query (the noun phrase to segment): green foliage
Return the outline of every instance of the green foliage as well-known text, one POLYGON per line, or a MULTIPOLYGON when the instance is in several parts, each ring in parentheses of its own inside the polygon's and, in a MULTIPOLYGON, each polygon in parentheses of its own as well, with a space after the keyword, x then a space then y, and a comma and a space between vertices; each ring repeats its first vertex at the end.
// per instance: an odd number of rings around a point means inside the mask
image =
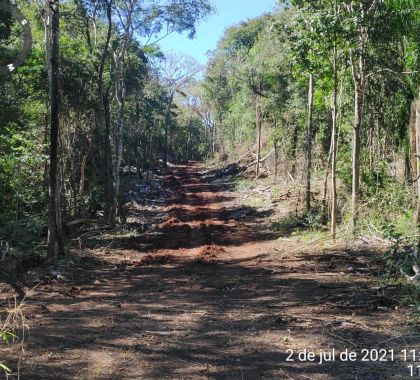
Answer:
POLYGON ((2 331, 0 334, 0 339, 7 344, 8 344, 14 339, 18 337, 12 332, 10 331, 2 331))
POLYGON ((2 362, 0 362, 0 369, 4 371, 7 375, 7 373, 11 373, 11 370, 2 362))
MULTIPOLYGON (((208 0, 153 1, 130 1, 132 15, 128 17, 127 1, 114 2, 111 11, 112 24, 109 47, 105 49, 107 33, 106 3, 94 5, 88 0, 60 2, 60 115, 59 164, 62 215, 64 220, 78 216, 99 216, 104 207, 104 189, 106 181, 106 145, 111 141, 111 161, 114 165, 121 144, 121 162, 145 171, 157 164, 163 155, 166 107, 170 91, 158 73, 158 63, 164 56, 152 38, 164 29, 179 33, 186 32, 190 38, 194 36, 197 22, 202 21, 215 10, 208 0), (109 109, 110 131, 106 132, 104 105, 109 109), (124 23, 129 19, 133 21, 128 34, 124 23), (97 90, 101 81, 103 94, 97 90), (124 108, 120 107, 124 93, 124 108), (122 142, 116 141, 120 134, 122 142)), ((0 77, 0 236, 23 246, 32 246, 45 236, 46 208, 48 195, 49 101, 47 67, 42 5, 19 0, 17 4, 30 21, 33 38, 32 52, 28 59, 10 75, 0 77)), ((195 113, 189 124, 184 116, 193 112, 186 107, 171 120, 172 156, 175 160, 202 159, 209 149, 204 140, 204 122, 195 113)), ((15 55, 22 43, 19 23, 13 23, 9 15, 1 11, 0 16, 0 63, 15 55)), ((110 180, 117 186, 114 172, 110 180)))
MULTIPOLYGON (((397 277, 401 276, 401 270, 407 274, 411 274, 413 264, 415 263, 413 259, 413 242, 398 231, 394 223, 390 222, 382 225, 381 229, 384 237, 392 242, 392 246, 387 251, 385 255, 386 263, 385 271, 387 275, 397 277)), ((416 263, 420 265, 420 262, 416 263)))
POLYGON ((272 228, 276 231, 280 232, 283 235, 289 235, 298 230, 302 229, 304 226, 302 219, 293 214, 291 214, 286 217, 280 219, 272 223, 272 228))
POLYGON ((235 182, 235 190, 238 191, 244 191, 252 189, 254 189, 257 185, 256 181, 251 179, 242 179, 235 182))
MULTIPOLYGON (((2 341, 6 344, 9 344, 17 338, 16 334, 12 331, 6 330, 3 325, 2 328, 0 332, 0 341, 2 341)), ((6 376, 11 373, 11 369, 3 362, 0 361, 0 370, 2 370, 6 375, 6 376)))
POLYGON ((45 231, 46 219, 44 215, 37 215, 33 214, 29 217, 17 219, 10 219, 0 216, 0 232, 3 238, 9 241, 14 246, 26 249, 35 247, 39 244, 41 239, 46 235, 45 231))
POLYGON ((0 9, 0 65, 3 66, 13 61, 16 56, 20 51, 22 47, 23 43, 21 36, 22 36, 22 25, 14 21, 10 14, 0 9))
POLYGON ((416 234, 416 228, 414 220, 414 214, 416 199, 413 193, 413 189, 408 188, 394 179, 385 176, 386 180, 381 184, 380 179, 378 183, 375 176, 369 188, 364 183, 363 194, 363 200, 368 206, 366 210, 362 211, 363 219, 362 224, 372 225, 375 228, 383 232, 385 237, 393 241, 399 238, 404 239, 412 239, 416 234))
POLYGON ((325 229, 326 218, 325 211, 321 205, 315 205, 312 210, 308 213, 298 215, 294 213, 290 213, 287 217, 279 219, 272 224, 273 229, 280 232, 284 234, 290 234, 296 231, 320 231, 325 229))
POLYGON ((310 212, 305 214, 303 218, 303 222, 306 227, 312 230, 320 230, 324 229, 327 221, 327 216, 325 212, 325 209, 320 205, 315 205, 311 210, 310 212))
POLYGON ((229 151, 233 153, 238 146, 249 145, 255 141, 255 104, 257 96, 261 111, 261 116, 268 121, 270 125, 276 125, 279 135, 286 124, 284 114, 289 112, 290 107, 296 100, 295 94, 292 90, 295 84, 291 81, 291 63, 288 59, 289 49, 285 27, 289 21, 288 12, 270 15, 265 15, 229 28, 218 44, 218 48, 210 60, 203 85, 206 90, 206 97, 212 104, 215 112, 214 117, 219 134, 217 143, 222 146, 224 151, 229 151))

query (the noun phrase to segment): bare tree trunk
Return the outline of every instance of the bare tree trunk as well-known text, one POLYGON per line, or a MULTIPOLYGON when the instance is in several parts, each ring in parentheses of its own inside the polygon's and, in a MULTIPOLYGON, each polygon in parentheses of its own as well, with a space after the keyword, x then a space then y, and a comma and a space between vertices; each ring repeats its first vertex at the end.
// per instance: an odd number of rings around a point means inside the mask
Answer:
POLYGON ((59 235, 58 226, 62 224, 58 219, 59 214, 57 208, 61 206, 57 203, 59 190, 58 183, 58 147, 59 125, 59 0, 47 0, 46 4, 49 22, 48 23, 47 50, 48 66, 50 109, 50 156, 49 183, 48 244, 47 261, 54 261, 58 254, 58 245, 59 235))
POLYGON ((322 202, 323 212, 326 210, 327 206, 327 201, 326 203, 327 198, 328 188, 328 182, 330 171, 330 167, 332 159, 333 139, 332 135, 331 137, 330 146, 328 156, 326 168, 326 171, 324 179, 323 190, 323 195, 322 202))
POLYGON ((419 99, 414 99, 411 105, 410 114, 409 128, 410 142, 410 158, 409 173, 407 173, 407 177, 411 183, 416 179, 418 175, 417 168, 417 160, 416 153, 417 155, 416 120, 416 114, 417 106, 419 102, 419 99))
POLYGON ((105 204, 104 216, 107 221, 113 222, 112 202, 113 198, 113 185, 112 176, 111 147, 110 143, 111 133, 110 107, 109 102, 109 88, 104 88, 103 76, 106 60, 109 54, 109 48, 112 32, 112 6, 113 0, 105 0, 104 3, 106 7, 107 31, 105 44, 101 56, 97 74, 97 83, 98 97, 101 101, 101 106, 102 118, 97 118, 100 120, 102 119, 105 125, 105 135, 104 139, 105 153, 105 175, 104 182, 105 204))
POLYGON ((297 153, 298 133, 298 126, 295 122, 294 126, 292 139, 291 154, 291 161, 292 165, 291 170, 291 174, 294 176, 296 173, 296 159, 297 153))
POLYGON ((359 104, 360 100, 359 95, 359 90, 356 85, 355 92, 354 117, 355 119, 353 129, 352 161, 352 187, 351 210, 352 215, 351 222, 351 230, 354 235, 355 232, 357 215, 358 213, 357 206, 358 208, 359 195, 360 173, 360 109, 359 104))
POLYGON ((169 126, 171 119, 171 107, 173 100, 174 95, 173 93, 170 97, 167 107, 167 110, 165 124, 164 145, 164 158, 163 156, 164 165, 166 168, 168 161, 168 157, 169 137, 169 126))
MULTIPOLYGON (((416 214, 415 219, 416 217, 416 223, 417 235, 419 235, 420 229, 420 175, 419 177, 420 169, 420 91, 419 94, 419 98, 417 102, 415 121, 416 139, 416 154, 417 184, 417 205, 416 214)), ((418 239, 417 243, 416 254, 418 256, 420 245, 420 238, 416 238, 418 239)))
POLYGON ((336 175, 337 153, 337 90, 338 83, 337 66, 337 49, 334 45, 333 58, 333 66, 334 80, 333 99, 332 120, 331 155, 332 153, 331 162, 331 230, 332 238, 335 239, 336 238, 337 216, 337 200, 336 175))
POLYGON ((91 151, 92 145, 91 141, 87 136, 86 139, 88 145, 87 150, 84 156, 83 157, 80 169, 80 174, 79 191, 79 195, 82 196, 84 192, 85 176, 85 170, 87 161, 89 158, 91 151))
POLYGON ((146 180, 149 180, 150 171, 151 167, 152 155, 152 149, 153 137, 152 130, 149 126, 149 135, 148 158, 147 173, 146 180))
POLYGON ((256 178, 258 178, 259 174, 260 159, 261 149, 261 129, 260 116, 259 99, 259 95, 256 95, 255 102, 256 121, 257 139, 257 149, 256 170, 256 178))
POLYGON ((124 212, 123 208, 121 207, 122 203, 120 187, 120 170, 123 154, 123 133, 125 129, 125 111, 126 89, 126 52, 128 48, 130 39, 130 32, 132 25, 132 18, 134 10, 134 1, 127 1, 125 3, 127 14, 123 23, 124 27, 123 44, 119 54, 114 54, 116 72, 115 91, 117 101, 119 105, 119 121, 116 134, 115 158, 114 167, 114 196, 113 211, 115 212, 115 216, 119 215, 121 216, 124 212))
MULTIPOLYGON (((120 214, 122 210, 118 205, 122 204, 119 200, 121 196, 120 189, 120 168, 122 160, 123 148, 123 132, 125 128, 125 94, 126 90, 125 81, 125 74, 123 67, 120 80, 120 95, 119 104, 120 108, 119 113, 119 121, 116 136, 116 150, 114 166, 114 183, 113 185, 114 189, 113 210, 116 214, 120 214)), ((122 64, 124 66, 124 60, 122 64)))
POLYGON ((212 154, 214 157, 216 150, 216 141, 217 127, 217 123, 214 122, 213 124, 212 133, 212 139, 211 137, 212 142, 211 144, 212 150, 212 154))
POLYGON ((110 107, 109 103, 108 94, 103 94, 102 101, 104 114, 105 128, 105 173, 106 171, 105 180, 105 219, 113 224, 114 219, 113 204, 114 191, 113 190, 113 174, 112 161, 111 136, 111 124, 110 107))
POLYGON ((168 160, 168 120, 165 124, 164 144, 164 153, 163 162, 165 167, 167 166, 168 160))
MULTIPOLYGON (((357 64, 354 59, 352 50, 350 51, 350 55, 352 74, 354 85, 354 116, 352 154, 352 188, 350 229, 353 236, 356 234, 356 226, 358 217, 360 177, 360 133, 362 122, 362 115, 364 102, 365 78, 365 52, 367 37, 367 30, 364 24, 366 15, 364 2, 360 2, 360 25, 358 25, 359 41, 359 45, 357 55, 357 64)), ((352 2, 350 6, 354 6, 352 2)))
POLYGON ((278 149, 278 143, 276 139, 275 139, 273 143, 274 151, 274 178, 277 179, 278 175, 278 158, 279 154, 278 149))
POLYGON ((306 204, 306 211, 310 213, 311 207, 311 182, 312 160, 312 140, 313 128, 312 124, 313 102, 313 90, 314 84, 313 75, 311 72, 309 75, 308 100, 307 120, 306 143, 306 194, 305 198, 306 204))
MULTIPOLYGON (((360 77, 361 73, 357 79, 357 74, 354 74, 354 117, 353 132, 352 155, 352 186, 351 209, 351 232, 354 236, 356 232, 356 227, 358 210, 360 179, 360 134, 362 115, 362 91, 360 77)), ((363 67, 361 62, 362 58, 360 58, 360 67, 363 67)), ((355 69, 353 69, 354 73, 355 69)))

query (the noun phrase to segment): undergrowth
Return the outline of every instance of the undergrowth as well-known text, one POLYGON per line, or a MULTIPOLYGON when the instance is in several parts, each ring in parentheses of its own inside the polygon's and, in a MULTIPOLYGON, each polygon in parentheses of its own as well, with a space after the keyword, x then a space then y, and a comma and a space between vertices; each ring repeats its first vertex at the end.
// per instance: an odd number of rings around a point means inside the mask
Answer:
MULTIPOLYGON (((25 304, 25 299, 19 302, 15 299, 13 305, 10 305, 0 317, 0 343, 10 346, 14 348, 18 345, 20 349, 19 352, 14 351, 14 355, 17 359, 17 374, 19 379, 19 372, 21 360, 23 352, 23 345, 28 327, 23 312, 23 308, 25 304)), ((0 357, 0 370, 2 370, 6 378, 7 379, 12 373, 12 371, 9 364, 4 361, 4 358, 0 357)))
POLYGON ((311 232, 320 231, 325 231, 327 228, 327 223, 328 219, 325 211, 321 204, 316 202, 310 212, 291 212, 285 217, 279 219, 272 224, 273 229, 280 232, 288 232, 293 233, 299 231, 313 231, 311 232))
POLYGON ((413 283, 407 278, 416 274, 412 267, 416 265, 420 267, 420 260, 415 253, 415 248, 417 244, 415 236, 407 236, 399 230, 398 226, 393 223, 385 223, 380 227, 384 237, 391 243, 384 256, 384 269, 383 274, 385 281, 389 284, 401 286, 403 291, 400 301, 401 306, 405 307, 414 306, 416 313, 415 318, 413 321, 416 325, 420 320, 420 285, 413 283))
POLYGON ((32 216, 34 217, 23 219, 12 219, 4 217, 0 217, 0 239, 5 239, 13 246, 23 248, 32 248, 38 245, 43 241, 44 235, 46 235, 46 221, 44 216, 32 216))

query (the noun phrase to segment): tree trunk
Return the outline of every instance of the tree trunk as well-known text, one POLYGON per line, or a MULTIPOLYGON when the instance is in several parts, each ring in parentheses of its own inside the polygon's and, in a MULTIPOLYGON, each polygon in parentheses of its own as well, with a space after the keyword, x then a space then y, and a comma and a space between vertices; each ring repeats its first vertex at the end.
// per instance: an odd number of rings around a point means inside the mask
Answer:
POLYGON ((112 205, 113 195, 112 187, 113 187, 112 175, 111 150, 110 139, 111 127, 109 97, 109 88, 104 88, 103 76, 106 60, 109 54, 109 48, 112 32, 112 4, 113 0, 105 0, 106 9, 107 29, 106 39, 101 56, 97 74, 97 87, 98 97, 101 102, 101 110, 97 112, 103 115, 98 117, 98 120, 103 121, 105 125, 105 134, 103 143, 105 148, 105 171, 104 186, 105 200, 104 219, 112 223, 113 219, 112 205))
POLYGON ((367 36, 367 29, 365 25, 364 26, 366 13, 364 7, 365 6, 364 2, 360 2, 360 21, 356 16, 356 22, 359 23, 358 27, 359 41, 357 56, 357 64, 353 57, 353 51, 350 51, 350 55, 352 74, 354 86, 354 115, 352 153, 352 187, 351 210, 350 231, 354 237, 356 233, 356 227, 359 209, 360 165, 360 133, 362 122, 362 116, 364 99, 363 99, 365 87, 365 56, 367 36))
MULTIPOLYGON (((419 237, 420 229, 420 177, 418 173, 420 173, 420 91, 419 93, 419 98, 417 102, 416 112, 415 119, 416 141, 416 158, 417 180, 417 202, 416 217, 415 215, 416 221, 416 226, 417 234, 419 237)), ((420 239, 418 236, 417 241, 416 255, 418 256, 420 245, 420 239)))
POLYGON ((151 167, 152 159, 152 147, 153 139, 152 128, 149 127, 149 142, 147 158, 148 161, 147 166, 147 173, 146 180, 149 180, 150 171, 151 167))
POLYGON ((212 140, 211 144, 212 152, 211 152, 213 156, 215 155, 216 151, 216 141, 217 127, 217 123, 213 123, 212 134, 211 140, 212 140))
POLYGON ((298 134, 298 127, 297 123, 294 123, 293 135, 292 137, 291 156, 291 162, 292 164, 291 169, 291 173, 293 177, 296 173, 296 158, 297 154, 298 134))
POLYGON ((125 82, 124 57, 122 60, 122 71, 120 80, 120 93, 119 104, 120 108, 119 113, 119 120, 118 127, 116 135, 116 150, 114 166, 114 183, 113 185, 114 189, 113 210, 115 214, 119 214, 123 211, 119 205, 121 204, 120 199, 121 196, 120 191, 120 168, 122 160, 123 150, 123 132, 125 128, 125 105, 126 89, 125 82))
POLYGON ((256 178, 258 178, 259 174, 260 159, 261 149, 261 127, 260 118, 259 99, 259 95, 256 95, 255 102, 256 121, 257 139, 257 149, 256 170, 256 178))
POLYGON ((307 123, 306 140, 306 200, 306 211, 309 213, 311 210, 311 182, 312 160, 312 140, 313 128, 312 124, 313 102, 313 90, 314 84, 313 76, 312 72, 309 76, 308 99, 307 123))
POLYGON ((82 160, 80 168, 80 172, 79 191, 79 196, 82 196, 84 192, 85 176, 85 172, 87 160, 88 160, 91 152, 92 145, 91 141, 88 136, 86 138, 87 144, 87 148, 86 152, 83 157, 82 160))
POLYGON ((105 127, 105 209, 104 213, 105 219, 111 223, 113 223, 114 219, 113 204, 114 193, 113 188, 113 175, 112 162, 111 135, 111 121, 109 100, 107 94, 103 94, 102 101, 104 115, 105 127))
POLYGON ((333 68, 334 82, 333 97, 332 120, 332 124, 331 159, 331 230, 332 238, 335 239, 336 237, 337 215, 337 202, 336 175, 337 153, 337 90, 338 83, 337 70, 337 49, 334 45, 333 56, 333 68))
POLYGON ((352 234, 355 235, 356 231, 359 198, 360 176, 360 133, 362 118, 362 89, 360 77, 362 75, 362 59, 360 56, 360 66, 359 79, 356 74, 353 68, 354 76, 354 118, 353 131, 352 154, 352 186, 351 209, 351 222, 350 229, 352 234))
POLYGON ((47 8, 49 21, 48 26, 47 47, 50 107, 50 157, 49 180, 49 201, 48 224, 48 244, 47 261, 54 261, 58 254, 58 243, 60 236, 58 226, 62 224, 58 219, 59 214, 57 208, 61 206, 57 203, 59 189, 58 186, 58 146, 59 124, 59 0, 47 0, 46 4, 47 8))
POLYGON ((357 214, 358 212, 357 208, 358 206, 359 191, 360 177, 360 108, 359 104, 360 100, 359 90, 356 85, 355 90, 354 117, 352 152, 352 187, 351 210, 352 215, 351 220, 351 230, 353 234, 355 234, 357 214))
POLYGON ((164 143, 164 153, 163 162, 165 167, 167 166, 168 158, 168 121, 166 121, 165 126, 164 143))
POLYGON ((130 40, 130 32, 132 25, 132 19, 134 2, 130 1, 126 3, 127 7, 127 14, 124 21, 124 40, 120 54, 115 54, 116 79, 115 84, 116 91, 115 92, 116 98, 119 105, 119 120, 116 135, 114 171, 114 189, 113 210, 116 216, 118 215, 125 219, 123 207, 122 206, 122 198, 120 189, 121 185, 120 170, 123 154, 123 133, 125 129, 125 111, 126 89, 126 52, 128 48, 130 40))
POLYGON ((278 143, 276 139, 273 141, 274 153, 274 178, 277 179, 278 175, 278 158, 279 154, 278 149, 278 143))
POLYGON ((167 109, 165 121, 165 125, 164 144, 164 155, 163 159, 164 165, 166 168, 168 162, 168 158, 169 134, 169 126, 171 119, 171 107, 173 100, 174 95, 173 93, 170 97, 167 107, 167 109))
POLYGON ((417 171, 417 156, 416 158, 417 150, 416 117, 416 112, 418 104, 420 100, 415 98, 412 102, 410 110, 409 130, 410 142, 410 148, 409 171, 406 175, 410 182, 411 183, 416 179, 419 173, 417 171))
POLYGON ((333 140, 333 136, 331 136, 330 146, 328 156, 326 167, 325 177, 324 178, 323 191, 322 204, 323 212, 325 212, 327 208, 327 200, 328 186, 328 182, 330 171, 330 167, 332 159, 333 140))

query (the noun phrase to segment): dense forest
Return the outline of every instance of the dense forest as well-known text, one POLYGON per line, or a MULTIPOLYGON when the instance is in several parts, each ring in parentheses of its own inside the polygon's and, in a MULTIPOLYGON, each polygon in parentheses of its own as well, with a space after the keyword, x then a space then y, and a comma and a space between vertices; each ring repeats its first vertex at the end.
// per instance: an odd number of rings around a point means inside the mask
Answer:
POLYGON ((220 42, 209 64, 203 84, 213 111, 215 144, 220 153, 238 151, 238 147, 251 148, 257 155, 255 173, 259 177, 261 152, 274 155, 273 167, 265 173, 280 178, 295 178, 305 186, 306 213, 320 212, 327 202, 332 234, 336 234, 337 222, 349 221, 354 232, 359 215, 379 211, 377 223, 398 224, 396 231, 407 233, 414 224, 416 183, 418 179, 416 137, 419 119, 419 12, 417 2, 403 1, 342 2, 338 1, 313 2, 295 1, 292 6, 228 29, 220 42), (320 177, 326 178, 320 205, 312 201, 312 182, 320 177))
MULTIPOLYGON (((45 208, 49 203, 50 235, 49 257, 55 258, 60 244, 60 252, 64 250, 63 219, 100 214, 112 224, 121 213, 121 173, 141 175, 157 161, 199 159, 204 156, 204 130, 198 117, 185 102, 175 102, 175 95, 183 94, 182 89, 189 85, 201 68, 187 57, 164 57, 155 42, 165 34, 187 31, 192 39, 195 24, 213 10, 207 1, 175 1, 168 3, 131 1, 111 2, 70 1, 61 3, 52 1, 45 3, 22 3, 26 16, 30 18, 34 42, 31 56, 13 75, 1 77, 1 191, 2 217, 4 221, 14 220, 5 235, 30 219, 31 228, 36 229, 45 224, 45 208)), ((2 66, 21 46, 19 27, 11 28, 6 19, 2 50, 2 66), (16 44, 9 45, 10 39, 16 40, 16 44)), ((3 12, 2 16, 11 19, 10 14, 3 12)))
MULTIPOLYGON (((260 226, 269 220, 272 231, 317 231, 319 238, 355 244, 368 236, 393 256, 378 272, 420 284, 418 251, 420 244, 420 8, 419 0, 280 0, 273 11, 227 28, 204 66, 187 54, 164 54, 158 43, 172 33, 182 33, 193 40, 198 23, 204 22, 218 10, 209 0, 33 0, 17 0, 15 4, 29 20, 32 43, 30 53, 18 67, 9 66, 25 45, 24 26, 7 10, 0 7, 0 66, 11 71, 0 75, 0 232, 2 263, 8 255, 37 258, 40 267, 65 261, 82 248, 79 227, 92 224, 101 231, 119 231, 125 229, 133 209, 133 187, 152 186, 160 175, 168 175, 159 191, 187 192, 175 205, 186 201, 189 206, 175 219, 191 223, 191 207, 217 203, 208 193, 217 192, 201 186, 202 199, 191 198, 185 187, 198 175, 230 176, 224 187, 236 180, 249 191, 262 186, 271 189, 271 199, 297 198, 282 221, 279 217, 261 218, 260 226), (191 176, 191 163, 201 170, 191 176)), ((216 244, 220 232, 210 234, 205 223, 197 234, 186 235, 179 225, 177 244, 216 244)), ((16 285, 16 277, 5 265, 0 268, 7 281, 16 285)), ((145 210, 141 232, 156 224, 145 210)), ((240 242, 227 243, 227 237, 218 246, 240 246, 240 242)), ((205 209, 202 220, 212 220, 215 216, 205 209)), ((8 341, 6 326, 0 332, 3 341, 8 341)), ((157 250, 170 247, 153 241, 157 250)), ((416 297, 417 291, 409 288, 410 297, 416 297)), ((0 357, 0 369, 8 370, 0 357)), ((150 241, 138 235, 141 243, 150 241)), ((233 217, 222 217, 230 224, 233 217)))

